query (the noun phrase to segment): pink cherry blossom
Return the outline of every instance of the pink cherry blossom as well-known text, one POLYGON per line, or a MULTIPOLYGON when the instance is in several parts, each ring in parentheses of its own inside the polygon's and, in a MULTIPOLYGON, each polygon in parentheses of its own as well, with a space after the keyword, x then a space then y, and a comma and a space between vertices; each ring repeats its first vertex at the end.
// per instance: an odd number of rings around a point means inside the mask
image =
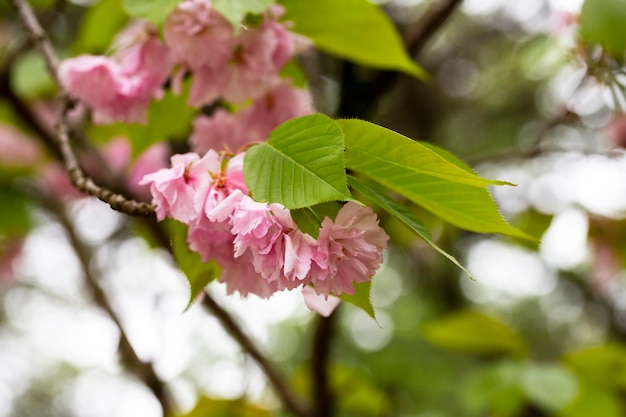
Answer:
POLYGON ((269 136, 272 130, 282 123, 288 120, 313 113, 312 99, 308 90, 296 88, 287 83, 282 82, 258 99, 249 107, 242 111, 242 117, 245 121, 247 127, 249 140, 254 141, 266 140, 269 136))
POLYGON ((129 46, 118 51, 114 58, 120 63, 122 74, 135 82, 135 89, 134 94, 141 96, 160 98, 162 94, 162 86, 169 76, 171 71, 171 65, 167 59, 168 53, 168 48, 161 42, 154 26, 140 21, 140 25, 131 26, 133 38, 135 42, 129 46))
POLYGON ((162 86, 171 69, 166 58, 167 49, 158 38, 154 30, 147 26, 145 36, 141 42, 130 46, 111 58, 100 56, 84 55, 63 61, 59 67, 59 76, 65 88, 93 110, 94 123, 131 122, 146 122, 147 109, 151 99, 162 95, 162 86))
POLYGON ((149 200, 150 196, 149 188, 146 184, 142 185, 139 184, 140 180, 146 175, 166 167, 169 149, 166 143, 162 142, 158 142, 146 149, 135 161, 129 170, 127 183, 128 187, 132 194, 138 198, 145 200, 149 200))
POLYGON ((170 48, 170 59, 176 64, 180 64, 194 71, 204 68, 214 69, 225 65, 232 56, 234 43, 234 31, 232 25, 220 14, 212 8, 209 0, 185 0, 179 4, 175 10, 167 17, 164 26, 164 36, 170 48))
POLYGON ((41 155, 41 151, 38 145, 31 137, 24 134, 9 125, 0 125, 0 155, 0 165, 19 167, 31 166, 40 161, 41 155))
POLYGON ((315 256, 317 248, 317 243, 315 239, 309 235, 304 233, 296 229, 284 235, 285 245, 285 252, 284 267, 283 271, 285 279, 293 285, 306 284, 310 279, 309 272, 311 268, 313 257, 315 256))
POLYGON ((230 113, 223 109, 218 109, 211 117, 203 116, 197 117, 194 122, 194 129, 190 139, 194 151, 202 153, 210 149, 221 149, 236 150, 249 143, 267 140, 272 130, 285 121, 298 117, 313 113, 312 101, 308 90, 296 88, 284 82, 278 85, 259 98, 250 106, 236 113, 230 113))
POLYGON ((323 220, 318 239, 318 248, 311 271, 311 280, 317 293, 326 295, 347 293, 354 294, 353 284, 368 281, 379 267, 382 261, 382 250, 386 248, 389 237, 378 225, 378 218, 371 208, 361 206, 355 203, 349 202, 341 208, 334 222, 327 217, 323 220))
POLYGON ((171 161, 172 167, 163 169, 143 177, 139 184, 151 184, 151 192, 156 209, 157 219, 161 220, 169 216, 184 223, 188 223, 198 218, 200 214, 197 202, 197 194, 208 188, 210 178, 207 172, 220 172, 220 157, 214 151, 210 151, 202 159, 194 153, 172 155, 171 161))
POLYGON ((229 71, 229 67, 227 65, 215 69, 207 67, 201 68, 193 72, 192 82, 189 93, 187 104, 192 107, 199 107, 205 104, 211 103, 220 97, 228 86, 231 81, 232 76, 229 71))
POLYGON ((309 310, 316 312, 322 316, 327 317, 331 315, 332 313, 341 302, 341 298, 331 295, 327 297, 323 295, 318 295, 313 288, 309 286, 305 286, 302 290, 302 293, 305 304, 309 310))
POLYGON ((252 257, 251 253, 246 253, 238 258, 231 258, 230 261, 224 262, 222 266, 222 273, 219 280, 226 284, 228 295, 238 291, 244 298, 250 294, 254 294, 261 298, 268 298, 277 291, 279 290, 277 283, 269 281, 256 272, 253 266, 252 257))
POLYGON ((209 117, 201 115, 194 120, 193 127, 193 132, 189 140, 193 150, 200 153, 205 152, 210 149, 223 149, 235 151, 245 144, 253 140, 248 133, 248 127, 241 116, 241 112, 235 113, 230 113, 223 109, 218 109, 213 115, 209 117))

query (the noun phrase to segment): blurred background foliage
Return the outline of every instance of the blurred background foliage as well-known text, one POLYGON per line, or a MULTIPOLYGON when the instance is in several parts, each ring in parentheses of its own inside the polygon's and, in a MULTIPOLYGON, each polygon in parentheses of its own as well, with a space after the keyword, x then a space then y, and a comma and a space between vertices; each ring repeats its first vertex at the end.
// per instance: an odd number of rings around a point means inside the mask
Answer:
MULTIPOLYGON (((393 242, 372 288, 377 321, 347 304, 332 316, 330 382, 335 416, 478 417, 561 416, 565 417, 626 416, 626 158, 625 98, 626 4, 621 0, 527 0, 523 1, 465 0, 420 50, 416 60, 432 76, 427 83, 399 74, 376 71, 323 54, 316 54, 319 82, 311 84, 320 108, 334 116, 366 118, 416 139, 432 142, 455 153, 484 176, 519 184, 492 190, 504 216, 518 227, 542 239, 539 245, 496 236, 480 236, 454 229, 415 206, 439 245, 462 260, 477 280, 471 280, 393 219, 381 219, 393 242)), ((55 90, 41 60, 33 50, 14 55, 27 41, 8 2, 0 2, 0 135, 19 136, 30 162, 18 165, 0 155, 0 416, 159 416, 159 405, 142 383, 126 372, 118 357, 119 330, 92 302, 81 267, 61 222, 44 208, 32 189, 50 158, 31 146, 42 133, 29 124, 28 113, 48 122, 55 90)), ((171 390, 181 415, 192 417, 286 415, 258 369, 198 305, 181 316, 187 297, 185 283, 169 256, 146 243, 142 224, 128 219, 89 199, 67 203, 77 232, 93 252, 89 266, 100 270, 106 290, 142 360, 150 361, 171 390)), ((210 288, 237 313, 248 330, 289 375, 291 385, 303 396, 311 396, 313 326, 320 320, 302 308, 298 294, 284 294, 265 301, 224 296, 218 283, 210 288)), ((115 34, 129 19, 120 0, 101 0, 95 3, 33 0, 61 56, 107 52, 115 34)), ((99 147, 121 134, 132 138, 135 157, 155 141, 168 140, 174 149, 187 138, 192 113, 182 105, 182 97, 168 96, 150 108, 150 127, 119 125, 85 128, 99 147)), ((404 34, 419 24, 438 1, 398 0, 380 4, 404 34)))

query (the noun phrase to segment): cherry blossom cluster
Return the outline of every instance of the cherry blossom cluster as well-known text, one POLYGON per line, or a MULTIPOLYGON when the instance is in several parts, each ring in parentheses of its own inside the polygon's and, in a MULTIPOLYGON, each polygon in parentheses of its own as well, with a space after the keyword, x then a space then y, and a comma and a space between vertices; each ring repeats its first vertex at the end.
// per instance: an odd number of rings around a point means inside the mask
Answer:
POLYGON ((242 25, 237 34, 231 24, 219 12, 212 8, 209 0, 184 0, 167 17, 163 27, 164 43, 154 26, 146 22, 136 22, 118 35, 112 56, 83 55, 63 61, 59 68, 60 79, 68 91, 92 109, 94 123, 133 122, 145 123, 150 102, 161 97, 168 79, 174 92, 181 93, 183 80, 187 77, 191 78, 188 100, 188 106, 200 107, 218 100, 236 105, 236 112, 219 109, 211 116, 198 116, 190 143, 194 151, 203 153, 210 149, 237 148, 243 144, 266 139, 272 129, 288 119, 312 113, 311 99, 307 90, 293 87, 290 80, 280 77, 280 71, 295 54, 310 44, 307 40, 289 31, 286 26, 278 21, 285 11, 281 6, 275 5, 269 8, 256 25, 242 25))
POLYGON ((244 152, 227 160, 212 149, 202 157, 192 152, 171 157, 172 166, 145 176, 141 182, 150 185, 159 221, 169 217, 189 225, 187 240, 190 248, 199 253, 203 261, 216 260, 222 268, 220 280, 226 284, 229 293, 237 291, 245 296, 251 293, 266 298, 277 291, 312 285, 316 293, 327 298, 331 295, 354 294, 354 283, 367 282, 382 263, 382 250, 387 247, 388 236, 378 224, 377 216, 370 208, 347 202, 339 211, 334 221, 327 217, 322 221, 317 239, 299 230, 288 209, 281 205, 258 202, 250 197, 243 176, 244 152))
POLYGON ((115 52, 110 57, 86 55, 64 61, 59 68, 60 78, 67 90, 92 110, 94 123, 129 122, 146 122, 148 107, 152 99, 160 99, 167 85, 180 94, 185 79, 191 78, 187 105, 197 108, 219 101, 220 106, 209 116, 196 116, 190 138, 191 153, 172 155, 170 168, 157 167, 139 181, 139 185, 149 185, 158 220, 171 218, 188 225, 187 244, 206 262, 215 260, 223 268, 220 278, 230 293, 253 294, 265 298, 277 291, 302 288, 308 307, 326 315, 338 301, 334 295, 355 293, 354 284, 368 281, 382 263, 382 252, 389 240, 372 209, 353 203, 344 204, 334 220, 326 217, 321 223, 317 239, 301 231, 285 206, 255 201, 250 195, 243 177, 244 153, 233 152, 251 142, 266 140, 274 128, 287 120, 314 112, 308 90, 293 87, 291 80, 280 77, 280 72, 293 56, 308 45, 307 41, 292 33, 279 21, 284 11, 281 6, 273 5, 248 26, 244 21, 238 31, 206 0, 184 0, 167 16, 163 28, 163 41, 152 24, 137 21, 117 37, 115 52))

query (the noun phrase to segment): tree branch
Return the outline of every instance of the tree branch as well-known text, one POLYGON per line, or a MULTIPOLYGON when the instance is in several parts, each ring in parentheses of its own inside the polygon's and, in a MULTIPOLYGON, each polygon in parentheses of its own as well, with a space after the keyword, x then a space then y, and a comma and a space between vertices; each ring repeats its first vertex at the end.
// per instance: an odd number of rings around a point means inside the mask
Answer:
POLYGON ((445 23, 455 10, 461 4, 462 0, 441 0, 433 2, 422 17, 414 24, 409 27, 405 32, 403 36, 403 40, 410 55, 414 57, 418 56, 424 47, 432 37, 445 23))
POLYGON ((34 44, 42 55, 49 73, 60 89, 61 106, 57 130, 57 134, 54 138, 71 181, 74 186, 84 193, 94 196, 108 204, 114 209, 135 216, 155 216, 154 206, 127 198, 95 183, 91 178, 87 176, 81 167, 70 143, 71 130, 67 115, 74 102, 61 84, 58 72, 58 58, 52 47, 47 34, 40 24, 27 0, 11 0, 21 18, 24 26, 34 44))
POLYGON ((312 394, 315 399, 313 413, 313 417, 332 417, 334 414, 334 399, 333 392, 330 385, 330 379, 328 373, 328 367, 337 311, 337 310, 328 317, 318 317, 313 340, 311 359, 311 368, 313 384, 313 390, 312 394))
POLYGON ((300 417, 311 417, 301 399, 292 391, 285 378, 272 362, 270 362, 240 327, 232 316, 224 309, 205 291, 203 304, 218 320, 225 329, 239 344, 257 363, 263 371, 274 388, 277 394, 288 409, 296 415, 300 417))
POLYGON ((153 393, 161 405, 165 417, 175 410, 173 401, 168 392, 165 383, 159 378, 150 362, 145 362, 140 359, 129 340, 121 321, 112 307, 106 294, 100 284, 100 277, 91 263, 93 253, 91 249, 81 241, 72 222, 61 204, 52 200, 46 201, 46 203, 64 228, 81 265, 87 286, 92 294, 95 302, 109 317, 114 323, 120 332, 120 338, 119 351, 123 362, 129 371, 145 384, 153 393))

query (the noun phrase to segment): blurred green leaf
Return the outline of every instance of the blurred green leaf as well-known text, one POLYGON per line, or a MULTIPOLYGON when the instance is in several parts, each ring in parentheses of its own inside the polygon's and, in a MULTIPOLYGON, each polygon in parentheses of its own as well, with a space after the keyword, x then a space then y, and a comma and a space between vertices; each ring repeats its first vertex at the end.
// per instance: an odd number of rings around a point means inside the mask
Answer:
POLYGON ((343 153, 344 145, 342 132, 333 120, 321 114, 314 114, 287 121, 275 129, 266 142, 254 146, 246 152, 244 170, 246 183, 257 201, 265 201, 281 203, 288 208, 295 209, 335 200, 352 200, 346 181, 343 153))
POLYGON ((25 196, 15 191, 7 185, 0 184, 0 235, 21 235, 26 233, 31 227, 31 219, 28 207, 28 202, 25 196))
POLYGON ((569 353, 564 357, 564 361, 573 371, 596 384, 609 388, 619 388, 626 389, 626 346, 615 344, 609 344, 580 349, 569 353))
POLYGON ((374 319, 376 319, 374 310, 371 299, 371 280, 366 282, 353 284, 355 289, 355 294, 352 295, 344 293, 340 297, 342 300, 352 304, 360 308, 364 311, 371 317, 374 319))
POLYGON ((162 24, 167 16, 176 6, 180 0, 123 0, 123 6, 125 11, 132 17, 146 19, 158 25, 162 24))
POLYGON ((626 48, 626 2, 623 0, 586 0, 582 7, 580 17, 580 29, 582 38, 591 44, 596 43, 602 45, 606 51, 619 61, 623 61, 626 48))
POLYGON ((276 0, 212 0, 212 4, 213 8, 220 12, 233 26, 236 32, 238 32, 242 21, 248 13, 255 14, 260 14, 269 8, 276 0))
POLYGON ((530 401, 547 412, 555 412, 563 409, 574 401, 577 395, 579 387, 578 381, 575 375, 560 364, 548 364, 526 363, 522 370, 521 383, 524 391, 530 401))
POLYGON ((290 78, 294 86, 301 88, 306 88, 308 80, 305 72, 301 65, 295 60, 291 60, 282 68, 279 74, 281 78, 290 78))
POLYGON ((106 52, 114 37, 117 33, 125 24, 129 20, 122 6, 122 0, 102 0, 86 11, 81 19, 77 35, 73 44, 72 49, 75 54, 85 53, 102 54, 106 52))
POLYGON ((449 153, 414 141, 397 133, 371 123, 354 119, 337 121, 344 132, 346 145, 346 167, 369 177, 373 180, 397 192, 457 227, 480 233, 499 233, 531 240, 535 239, 507 223, 502 217, 493 199, 484 186, 492 184, 504 184, 503 182, 490 180, 479 177, 472 170, 462 166, 458 159, 449 153))
POLYGON ((270 417, 272 414, 268 410, 260 408, 252 404, 248 403, 243 399, 230 400, 222 399, 217 399, 206 397, 201 397, 192 410, 179 417, 270 417))
POLYGON ((354 177, 348 175, 348 184, 353 188, 365 196, 400 221, 434 249, 452 262, 471 278, 474 279, 467 269, 460 264, 456 258, 442 249, 433 241, 430 233, 425 227, 421 219, 417 217, 415 213, 402 205, 385 194, 381 191, 364 184, 354 177))
POLYGON ((338 407, 341 412, 337 414, 344 416, 353 413, 363 416, 379 416, 388 414, 391 405, 389 400, 383 391, 377 387, 371 377, 360 370, 349 368, 342 366, 333 366, 331 369, 331 385, 338 399, 338 407))
POLYGON ((605 391, 595 385, 581 383, 578 394, 574 400, 558 413, 560 417, 621 417, 624 415, 623 410, 623 405, 618 396, 618 395, 605 391))
POLYGON ((486 355, 507 355, 522 357, 528 355, 528 347, 521 335, 503 323, 487 315, 471 310, 462 310, 440 319, 427 323, 423 328, 423 335, 431 343, 441 348, 467 353, 486 355))
POLYGON ((320 0, 312 1, 290 0, 279 0, 287 9, 285 20, 294 22, 294 31, 312 39, 316 46, 320 49, 343 58, 368 66, 377 68, 401 71, 422 79, 427 77, 423 69, 416 65, 406 51, 401 38, 393 24, 379 8, 366 0, 320 0))
POLYGON ((43 95, 53 93, 56 88, 52 79, 47 70, 43 59, 37 51, 33 50, 20 56, 13 65, 11 81, 12 87, 17 95, 29 100, 39 98, 43 95))
POLYGON ((463 400, 466 408, 474 414, 479 415, 494 415, 500 417, 516 417, 526 404, 526 397, 520 386, 520 376, 522 367, 520 362, 505 360, 481 368, 470 378, 465 383, 466 387, 463 391, 463 400))
POLYGON ((215 261, 211 261, 206 263, 202 262, 201 258, 199 254, 190 250, 187 241, 187 226, 179 222, 169 219, 164 222, 172 237, 172 242, 174 257, 179 267, 186 277, 188 281, 190 289, 190 298, 186 309, 188 309, 207 285, 220 276, 221 269, 215 261))

